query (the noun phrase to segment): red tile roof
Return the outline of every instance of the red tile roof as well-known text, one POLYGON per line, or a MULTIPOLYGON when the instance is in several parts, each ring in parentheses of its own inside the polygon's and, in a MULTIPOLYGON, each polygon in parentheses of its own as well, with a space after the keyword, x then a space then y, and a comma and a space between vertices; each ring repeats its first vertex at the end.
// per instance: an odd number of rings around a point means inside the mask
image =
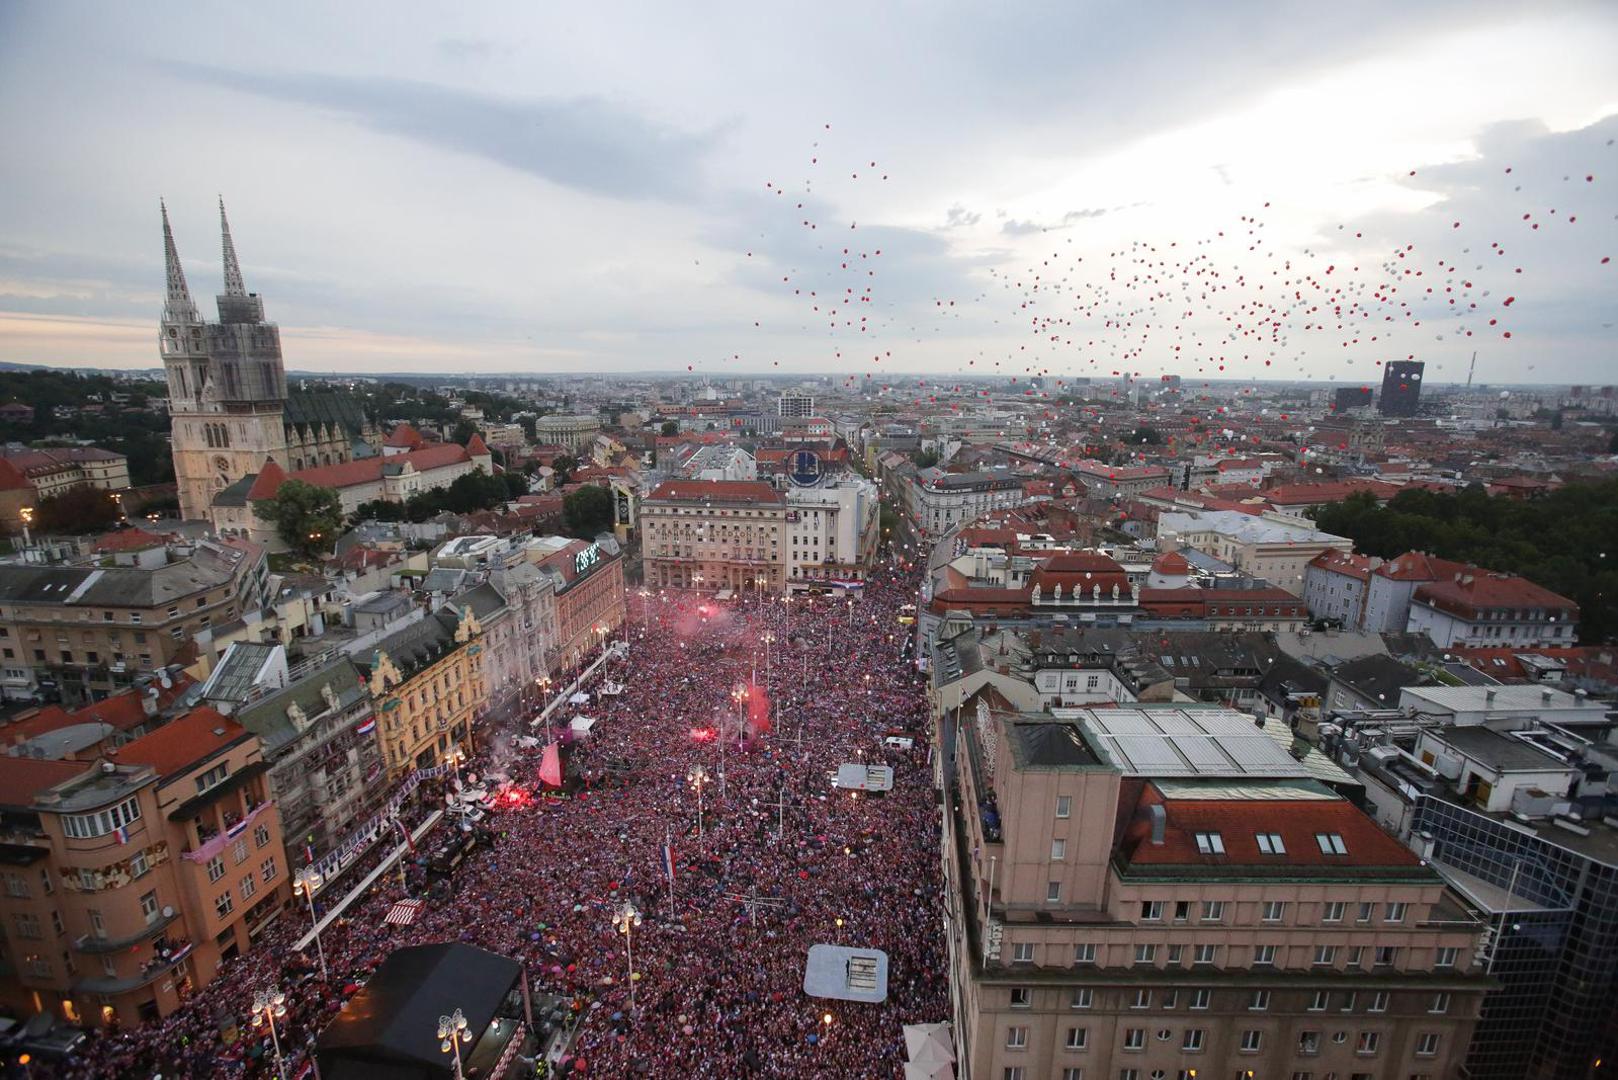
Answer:
POLYGON ((647 497, 647 501, 690 501, 733 504, 784 505, 785 497, 770 484, 761 481, 699 480, 670 480, 661 484, 647 497))
POLYGON ((0 755, 0 805, 28 807, 38 793, 79 775, 90 767, 86 762, 45 760, 0 755))
MULTIPOLYGON (((46 705, 32 715, 0 730, 0 735, 6 742, 17 743, 41 734, 72 725, 99 721, 106 723, 121 732, 128 732, 149 719, 141 702, 142 689, 132 689, 71 711, 57 705, 46 705)), ((155 681, 149 688, 157 691, 156 704, 159 711, 173 702, 196 682, 189 676, 180 671, 170 679, 171 687, 165 688, 155 681)))
POLYGON ((1464 564, 1412 551, 1385 562, 1373 572, 1378 576, 1393 580, 1432 581, 1464 572, 1466 568, 1464 564))
POLYGON ((1370 556, 1346 553, 1332 548, 1310 561, 1310 566, 1351 577, 1363 582, 1368 581, 1376 564, 1370 556))
POLYGON ((480 434, 474 431, 473 435, 466 445, 467 454, 471 457, 489 456, 489 452, 487 447, 480 434))
POLYGON ((404 448, 413 449, 421 446, 424 440, 419 431, 408 422, 399 422, 390 432, 384 445, 393 448, 404 448))
POLYGON ((290 477, 316 486, 339 489, 380 481, 385 469, 407 465, 419 472, 427 472, 471 460, 467 449, 454 443, 444 443, 389 456, 376 456, 305 469, 292 473, 290 477))
POLYGON ((1120 852, 1129 863, 1148 865, 1252 866, 1325 868, 1340 867, 1419 867, 1417 855, 1385 833, 1372 819, 1344 799, 1314 800, 1163 799, 1155 786, 1148 787, 1120 842, 1120 852), (1148 805, 1161 802, 1167 817, 1163 844, 1152 844, 1148 805), (1286 853, 1278 856, 1261 853, 1256 838, 1259 833, 1280 833, 1286 853), (1196 842, 1196 833, 1219 833, 1225 850, 1222 855, 1201 853, 1196 842), (1326 854, 1315 840, 1316 833, 1341 836, 1347 854, 1326 854))
POLYGON ((0 455, 0 490, 32 490, 32 485, 19 469, 4 457, 0 455))
POLYGON ((1171 576, 1188 575, 1191 571, 1190 562, 1176 551, 1161 553, 1154 560, 1151 568, 1154 573, 1171 576))
POLYGON ((272 499, 287 477, 285 470, 272 458, 267 460, 255 478, 248 491, 247 498, 249 502, 272 499))
POLYGON ((1578 607, 1574 602, 1521 577, 1470 568, 1461 574, 1461 580, 1450 579, 1431 582, 1417 587, 1414 596, 1415 600, 1470 620, 1480 619, 1485 611, 1497 609, 1521 609, 1530 608, 1573 613, 1570 618, 1577 618, 1578 607))
POLYGON ((164 778, 183 772, 247 736, 246 728, 208 706, 199 706, 152 732, 117 749, 115 756, 119 762, 150 765, 164 778))
POLYGON ((137 527, 130 527, 109 532, 99 537, 94 548, 94 553, 103 554, 144 550, 165 543, 164 538, 158 535, 137 527))

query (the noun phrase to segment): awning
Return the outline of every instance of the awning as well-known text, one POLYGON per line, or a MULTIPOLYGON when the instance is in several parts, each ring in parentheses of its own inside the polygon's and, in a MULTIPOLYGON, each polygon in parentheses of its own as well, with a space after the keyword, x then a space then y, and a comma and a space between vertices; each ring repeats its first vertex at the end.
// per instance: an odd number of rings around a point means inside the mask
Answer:
POLYGON ((415 922, 424 901, 410 899, 395 902, 390 909, 384 919, 385 924, 397 926, 410 926, 415 922))
POLYGON ((596 722, 594 718, 581 716, 573 719, 570 724, 570 730, 575 734, 583 736, 589 735, 596 722))

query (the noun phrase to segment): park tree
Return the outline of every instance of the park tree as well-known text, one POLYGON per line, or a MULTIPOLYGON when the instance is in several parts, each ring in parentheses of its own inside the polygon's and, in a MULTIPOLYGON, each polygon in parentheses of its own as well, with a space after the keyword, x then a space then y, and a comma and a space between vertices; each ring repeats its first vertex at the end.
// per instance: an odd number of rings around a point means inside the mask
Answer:
POLYGON ((253 507, 258 516, 273 524, 280 539, 296 552, 310 556, 329 552, 343 526, 344 520, 340 497, 335 489, 321 487, 295 479, 289 479, 281 484, 272 498, 256 502, 253 507))
POLYGON ((111 492, 95 487, 83 486, 41 500, 35 510, 36 527, 43 533, 80 534, 104 531, 121 519, 119 507, 111 492))
POLYGON ((679 435, 679 425, 677 421, 671 420, 667 420, 662 423, 660 431, 663 436, 668 437, 679 435))
POLYGON ((614 503, 613 494, 608 488, 591 484, 565 496, 563 506, 565 523, 570 534, 577 537, 589 539, 612 528, 614 514, 614 503))

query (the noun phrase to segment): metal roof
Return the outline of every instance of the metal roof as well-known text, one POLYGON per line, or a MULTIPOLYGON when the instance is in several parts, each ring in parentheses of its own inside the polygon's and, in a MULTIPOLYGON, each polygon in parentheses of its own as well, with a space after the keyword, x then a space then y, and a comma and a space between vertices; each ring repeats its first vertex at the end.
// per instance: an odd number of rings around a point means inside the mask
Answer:
POLYGON ((1310 770, 1291 756, 1273 737, 1255 725, 1252 716, 1222 707, 1149 707, 1052 710, 1057 719, 1077 722, 1110 762, 1128 775, 1220 777, 1309 777, 1310 770))

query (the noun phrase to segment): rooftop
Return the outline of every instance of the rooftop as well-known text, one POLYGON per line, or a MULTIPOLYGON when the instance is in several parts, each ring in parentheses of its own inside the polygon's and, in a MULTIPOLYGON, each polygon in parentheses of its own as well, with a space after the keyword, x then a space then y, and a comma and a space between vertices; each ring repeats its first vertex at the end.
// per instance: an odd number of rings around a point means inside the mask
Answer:
POLYGON ((1103 761, 1086 742, 1077 724, 1070 722, 1050 722, 1037 721, 1008 724, 1007 733, 1013 754, 1019 769, 1054 769, 1100 765, 1103 761))
POLYGON ((154 768, 162 779, 166 779, 184 772, 249 737, 249 733, 239 724, 210 707, 198 706, 184 715, 117 749, 115 757, 119 763, 127 765, 145 764, 154 768))
POLYGON ((1224 707, 1149 706, 1128 708, 1052 709, 1054 717, 1082 724, 1087 737, 1109 763, 1131 776, 1307 777, 1310 771, 1254 723, 1253 717, 1224 707))
POLYGON ((1165 512, 1159 516, 1159 531, 1180 534, 1210 531, 1244 543, 1270 544, 1311 542, 1316 543, 1347 542, 1345 538, 1312 528, 1308 523, 1301 521, 1295 524, 1235 511, 1215 510, 1191 513, 1165 512))

